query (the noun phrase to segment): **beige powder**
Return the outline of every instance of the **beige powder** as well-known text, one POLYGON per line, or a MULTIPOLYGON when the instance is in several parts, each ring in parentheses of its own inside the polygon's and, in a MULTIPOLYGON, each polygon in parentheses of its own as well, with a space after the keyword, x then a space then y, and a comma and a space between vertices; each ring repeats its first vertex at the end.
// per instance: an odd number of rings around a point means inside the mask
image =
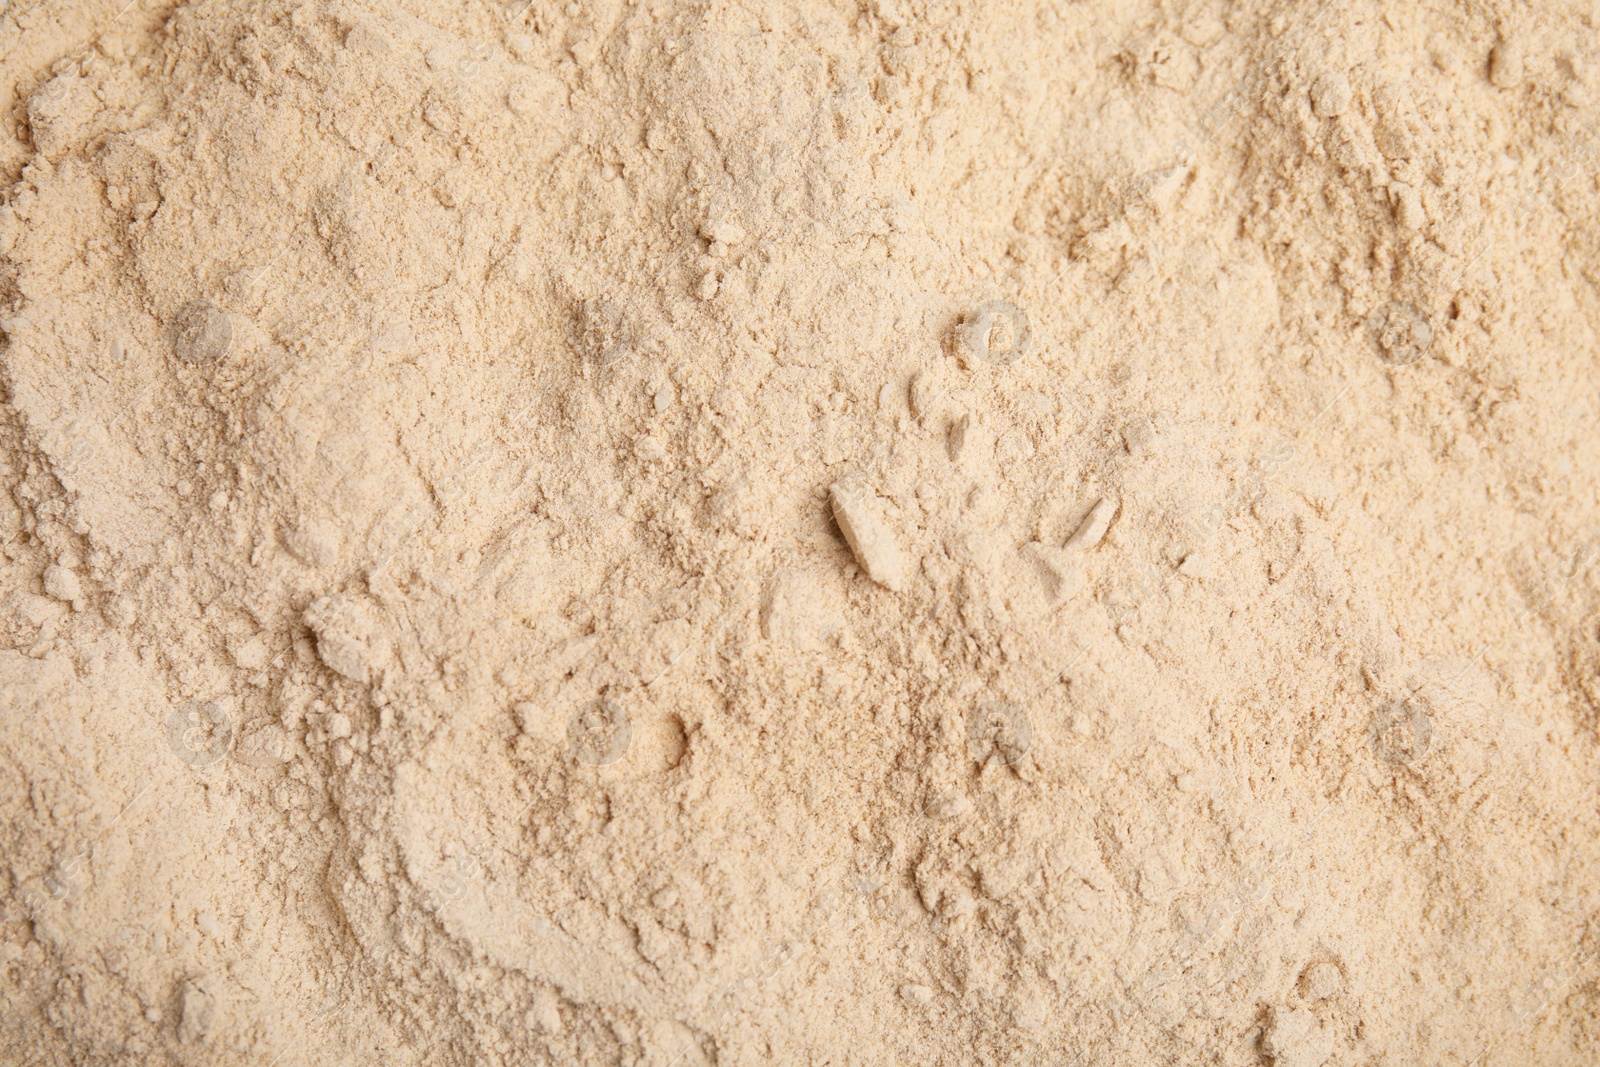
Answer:
POLYGON ((0 486, 0 1063, 231 1064, 1465 1064, 1600 1063, 1600 364, 1596 357, 1600 30, 1585 5, 1221 4, 875 2, 0 2, 0 486))

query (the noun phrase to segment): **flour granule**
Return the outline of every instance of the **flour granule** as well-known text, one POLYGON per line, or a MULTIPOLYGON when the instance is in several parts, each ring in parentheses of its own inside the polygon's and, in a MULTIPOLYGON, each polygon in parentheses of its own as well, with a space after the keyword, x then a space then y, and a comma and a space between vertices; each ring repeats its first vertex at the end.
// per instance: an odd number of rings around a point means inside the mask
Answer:
POLYGON ((1600 13, 1594 3, 1118 0, 0 0, 0 1063, 35 1065, 1168 1065, 1600 1064, 1600 13))

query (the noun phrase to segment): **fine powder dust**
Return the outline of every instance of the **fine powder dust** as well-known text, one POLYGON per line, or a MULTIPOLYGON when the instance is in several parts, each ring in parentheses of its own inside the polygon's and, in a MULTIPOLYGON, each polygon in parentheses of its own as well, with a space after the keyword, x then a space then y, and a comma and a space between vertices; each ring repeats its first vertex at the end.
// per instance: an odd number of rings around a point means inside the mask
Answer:
POLYGON ((1590 4, 1046 0, 609 0, 0 2, 0 885, 0 1062, 23 1064, 457 1065, 1040 1064, 1600 1064, 1600 190, 1600 13, 1590 4))

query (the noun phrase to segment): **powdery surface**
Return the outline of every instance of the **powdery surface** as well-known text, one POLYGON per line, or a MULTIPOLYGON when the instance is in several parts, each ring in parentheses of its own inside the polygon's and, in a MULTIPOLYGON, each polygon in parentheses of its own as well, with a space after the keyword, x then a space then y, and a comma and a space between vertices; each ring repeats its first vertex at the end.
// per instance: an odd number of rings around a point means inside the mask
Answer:
POLYGON ((0 89, 9 101, 0 223, 0 1061, 90 1064, 1499 1064, 1600 1062, 1600 460, 1598 32, 1587 5, 1317 3, 680 2, 11 4, 0 18, 0 89))

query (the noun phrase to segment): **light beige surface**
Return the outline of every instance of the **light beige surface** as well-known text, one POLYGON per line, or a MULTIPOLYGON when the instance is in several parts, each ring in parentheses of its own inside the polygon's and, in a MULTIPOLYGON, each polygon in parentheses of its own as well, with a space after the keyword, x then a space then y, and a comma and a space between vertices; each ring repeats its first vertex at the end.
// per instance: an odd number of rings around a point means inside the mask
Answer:
POLYGON ((1600 1062, 1600 444, 1599 275, 1600 38, 1592 5, 836 2, 0 3, 0 487, 0 1063, 249 1064, 1508 1064, 1600 1062))

